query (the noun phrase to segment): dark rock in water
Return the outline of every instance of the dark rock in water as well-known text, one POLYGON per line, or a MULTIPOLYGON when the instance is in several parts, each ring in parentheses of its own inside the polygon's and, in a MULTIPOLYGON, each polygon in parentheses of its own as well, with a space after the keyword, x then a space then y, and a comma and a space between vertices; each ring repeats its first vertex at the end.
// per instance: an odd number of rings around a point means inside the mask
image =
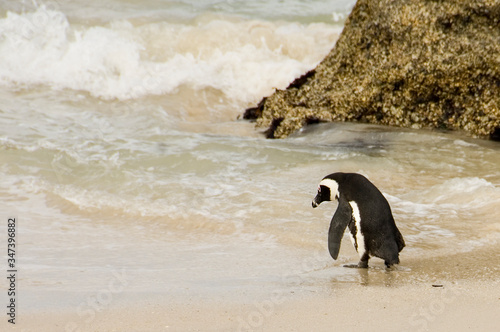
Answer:
POLYGON ((263 133, 266 135, 266 138, 272 138, 270 139, 276 138, 275 135, 276 128, 278 128, 283 120, 283 118, 274 118, 271 123, 271 124, 267 130, 263 133))
POLYGON ((416 128, 426 127, 464 131, 475 137, 489 137, 496 140, 500 135, 500 0, 425 0, 421 1, 399 0, 358 0, 346 23, 343 31, 333 50, 314 70, 295 81, 286 90, 279 90, 262 101, 257 114, 257 125, 269 128, 266 136, 276 138, 283 138, 315 119, 315 121, 353 121, 416 128))
POLYGON ((264 107, 264 104, 267 98, 265 96, 259 103, 256 107, 248 108, 245 111, 243 115, 243 119, 248 120, 254 121, 258 119, 258 118, 262 116, 262 111, 264 107))
POLYGON ((500 141, 500 127, 498 127, 494 129, 493 133, 491 133, 490 138, 492 140, 496 141, 500 141))

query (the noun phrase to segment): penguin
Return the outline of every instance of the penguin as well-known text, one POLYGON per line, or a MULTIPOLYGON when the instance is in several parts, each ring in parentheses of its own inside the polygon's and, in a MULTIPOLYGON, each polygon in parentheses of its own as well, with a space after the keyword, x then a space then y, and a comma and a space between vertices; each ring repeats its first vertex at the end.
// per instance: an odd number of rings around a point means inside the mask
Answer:
POLYGON ((403 237, 396 226, 389 204, 381 192, 363 175, 355 173, 344 173, 338 172, 325 176, 319 184, 316 197, 312 200, 312 207, 315 208, 324 201, 331 201, 338 200, 338 206, 331 221, 328 236, 328 248, 331 256, 335 261, 338 256, 341 242, 345 229, 349 228, 351 240, 360 257, 359 264, 343 265, 346 267, 367 268, 369 259, 373 256, 383 259, 387 268, 399 263, 399 254, 405 245, 403 237))

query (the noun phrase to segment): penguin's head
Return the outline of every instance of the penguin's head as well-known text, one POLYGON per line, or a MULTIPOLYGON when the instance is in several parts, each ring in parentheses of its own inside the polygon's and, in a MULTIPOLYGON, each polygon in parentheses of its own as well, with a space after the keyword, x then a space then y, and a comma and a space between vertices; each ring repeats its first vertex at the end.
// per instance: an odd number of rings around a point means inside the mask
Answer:
POLYGON ((338 182, 332 179, 326 177, 319 183, 318 187, 318 191, 316 196, 312 202, 312 207, 315 208, 324 201, 332 201, 338 199, 339 195, 338 188, 339 187, 338 182))

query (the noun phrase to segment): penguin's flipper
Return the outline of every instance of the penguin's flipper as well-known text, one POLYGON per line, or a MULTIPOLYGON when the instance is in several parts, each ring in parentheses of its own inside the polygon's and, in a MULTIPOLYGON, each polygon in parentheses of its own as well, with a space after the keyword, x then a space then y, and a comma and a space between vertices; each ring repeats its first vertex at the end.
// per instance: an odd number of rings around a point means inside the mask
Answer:
POLYGON ((328 248, 331 256, 335 261, 338 256, 340 248, 340 244, 345 230, 351 220, 352 216, 352 211, 350 205, 345 201, 339 198, 339 204, 337 209, 331 221, 329 230, 328 239, 328 248))

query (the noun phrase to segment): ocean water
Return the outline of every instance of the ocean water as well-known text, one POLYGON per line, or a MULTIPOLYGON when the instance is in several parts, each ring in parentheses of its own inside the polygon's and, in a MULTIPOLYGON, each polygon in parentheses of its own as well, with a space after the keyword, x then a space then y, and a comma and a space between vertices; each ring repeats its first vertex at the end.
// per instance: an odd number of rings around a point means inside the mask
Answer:
MULTIPOLYGON (((326 203, 313 210, 310 203, 323 176, 338 171, 363 173, 382 190, 392 207, 396 222, 406 241, 394 284, 442 278, 438 265, 449 260, 456 262, 494 262, 466 273, 461 270, 452 278, 485 277, 498 275, 500 179, 500 145, 454 133, 410 130, 359 124, 324 124, 311 126, 285 140, 265 140, 260 129, 240 119, 243 110, 317 65, 334 45, 354 1, 227 1, 103 0, 97 1, 0 1, 0 207, 5 223, 9 217, 17 217, 18 267, 21 280, 20 305, 25 310, 61 307, 74 311, 75 321, 83 326, 91 319, 85 315, 88 301, 111 289, 112 300, 101 302, 101 309, 157 296, 182 302, 200 298, 232 297, 245 301, 277 291, 313 292, 366 281, 357 271, 340 267, 345 263, 359 260, 349 241, 344 239, 338 262, 330 259, 327 249, 327 231, 336 203, 326 203), (115 281, 124 287, 109 288, 115 281)), ((371 283, 388 282, 381 260, 371 259, 371 283)), ((2 232, 1 246, 6 248, 6 234, 2 232)))

